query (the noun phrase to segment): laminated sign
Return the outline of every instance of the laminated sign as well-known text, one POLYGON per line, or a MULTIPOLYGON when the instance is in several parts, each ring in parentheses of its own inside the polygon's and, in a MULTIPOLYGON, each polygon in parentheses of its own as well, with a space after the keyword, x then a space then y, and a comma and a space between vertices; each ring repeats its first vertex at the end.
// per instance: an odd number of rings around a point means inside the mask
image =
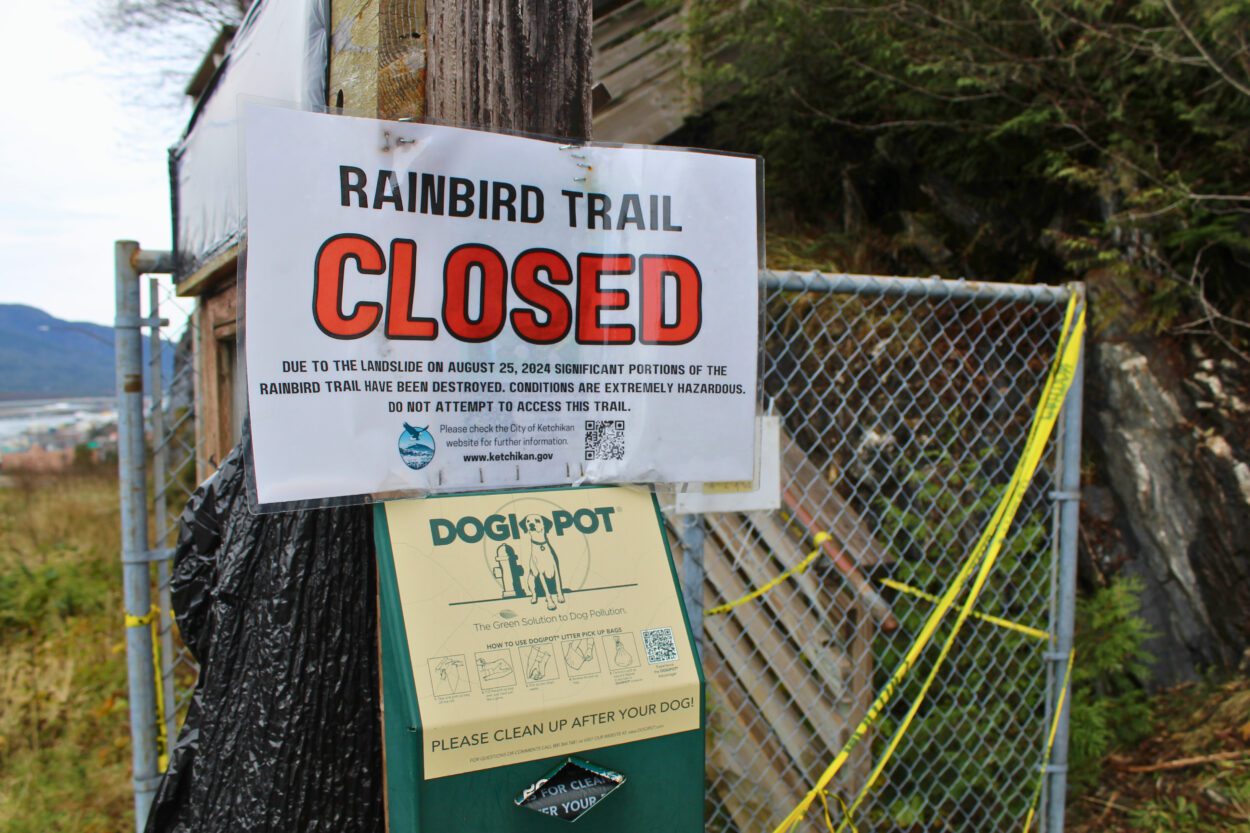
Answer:
POLYGON ((657 507, 649 490, 632 487, 588 487, 583 489, 481 494, 385 503, 390 553, 406 637, 408 659, 420 717, 424 776, 428 780, 700 729, 700 680, 657 507))
POLYGON ((750 481, 754 473, 754 416, 757 398, 760 161, 756 158, 662 148, 574 145, 453 128, 335 116, 250 104, 245 109, 247 228, 244 335, 257 496, 261 505, 375 495, 594 482, 750 481))

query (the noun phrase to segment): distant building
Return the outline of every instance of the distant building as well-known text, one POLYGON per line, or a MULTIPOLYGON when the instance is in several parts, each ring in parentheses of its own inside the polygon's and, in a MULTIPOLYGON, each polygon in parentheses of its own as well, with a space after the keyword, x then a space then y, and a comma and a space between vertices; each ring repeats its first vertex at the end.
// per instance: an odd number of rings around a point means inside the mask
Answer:
POLYGON ((74 448, 47 448, 41 445, 35 445, 24 451, 6 453, 0 460, 0 471, 7 473, 17 472, 40 473, 51 473, 69 470, 74 465, 75 453, 74 448))

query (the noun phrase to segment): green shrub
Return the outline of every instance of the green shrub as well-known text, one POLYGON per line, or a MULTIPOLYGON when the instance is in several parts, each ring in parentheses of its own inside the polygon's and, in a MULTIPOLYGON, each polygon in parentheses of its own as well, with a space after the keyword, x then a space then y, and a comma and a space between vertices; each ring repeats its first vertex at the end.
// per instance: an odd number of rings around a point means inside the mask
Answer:
POLYGON ((1070 782, 1074 791, 1082 791, 1094 785, 1101 771, 1102 759, 1114 748, 1134 744, 1152 731, 1152 708, 1141 682, 1148 674, 1147 664, 1150 658, 1144 646, 1151 635, 1148 625, 1139 614, 1141 583, 1137 578, 1121 577, 1086 597, 1078 599, 1076 643, 1077 655, 1072 677, 1072 706, 1070 715, 1070 782))

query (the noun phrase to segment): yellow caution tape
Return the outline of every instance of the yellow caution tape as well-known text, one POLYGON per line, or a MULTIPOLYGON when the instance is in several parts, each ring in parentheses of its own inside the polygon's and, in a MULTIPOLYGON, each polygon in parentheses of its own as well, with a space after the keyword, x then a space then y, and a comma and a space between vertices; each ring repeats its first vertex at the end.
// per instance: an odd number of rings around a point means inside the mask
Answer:
POLYGON ((828 798, 832 797, 837 801, 841 809, 845 823, 850 823, 850 833, 858 833, 851 819, 850 811, 841 797, 836 795, 832 795, 826 791, 822 791, 820 796, 822 804, 824 821, 830 833, 834 833, 834 827, 829 808, 828 798))
MULTIPOLYGON (((987 527, 988 539, 983 533, 982 540, 988 542, 980 568, 967 597, 924 683, 851 807, 852 814, 858 808, 898 747, 920 708, 989 577, 1018 508, 1037 468, 1069 387, 1080 352, 1084 326, 1084 309, 1073 325, 1074 298, 1069 304, 1056 363, 1048 376, 1038 413, 1032 425, 1021 459, 1003 502, 1008 511, 998 517, 998 523, 987 527)), ((845 820, 838 833, 847 827, 845 820)))
MULTIPOLYGON (((156 710, 157 739, 158 747, 158 771, 163 772, 167 771, 169 760, 169 741, 166 729, 166 706, 164 700, 164 693, 158 624, 158 620, 154 620, 152 624, 152 636, 156 710)), ((154 606, 153 612, 160 612, 154 606)))
POLYGON ((704 614, 708 616, 726 613, 763 595, 792 576, 802 573, 809 567, 821 553, 823 543, 833 538, 829 533, 823 531, 815 534, 813 539, 816 546, 803 560, 793 567, 788 569, 760 587, 733 601, 704 610, 704 614))
POLYGON ((1049 372, 1023 452, 1005 492, 976 545, 936 604, 918 635, 843 747, 807 794, 777 827, 773 833, 790 833, 805 818, 807 811, 845 764, 853 750, 867 735, 914 667, 975 570, 980 569, 955 623, 921 690, 856 798, 844 816, 839 832, 844 829, 885 767, 912 722, 963 624, 967 620, 997 558, 1026 489, 1037 469, 1073 378, 1083 342, 1085 312, 1083 304, 1078 312, 1075 293, 1069 299, 1056 359, 1049 372))
POLYGON ((146 615, 138 616, 125 613, 124 622, 126 628, 150 626, 152 631, 152 650, 155 685, 156 715, 158 750, 158 768, 163 773, 168 767, 168 740, 165 722, 166 715, 160 654, 159 630, 158 626, 160 613, 160 608, 154 604, 146 615))
MULTIPOLYGON (((1043 391, 1041 402, 1025 444, 1025 448, 1004 498, 999 505, 1005 512, 996 512, 974 552, 970 562, 982 559, 977 575, 956 620, 922 686, 850 808, 851 813, 856 811, 885 768, 913 721, 989 577, 1023 497, 1040 461, 1070 385, 1080 353, 1084 328, 1084 309, 1073 323, 1075 296, 1069 303, 1064 322, 1063 337, 1043 391)), ((845 819, 838 833, 847 827, 845 819)))
POLYGON ((1047 769, 1050 759, 1059 724, 1065 707, 1074 663, 1075 651, 1071 650, 1069 654, 1062 687, 1060 691, 1048 735, 1045 753, 1039 777, 1023 827, 1023 833, 1028 833, 1032 823, 1042 791, 1047 769))
MULTIPOLYGON (((1007 619, 984 613, 973 611, 970 616, 986 622, 1041 640, 1049 640, 1050 634, 1046 631, 1018 623, 1007 619)), ((940 601, 939 597, 893 579, 883 579, 882 584, 895 590, 935 603, 940 601)))

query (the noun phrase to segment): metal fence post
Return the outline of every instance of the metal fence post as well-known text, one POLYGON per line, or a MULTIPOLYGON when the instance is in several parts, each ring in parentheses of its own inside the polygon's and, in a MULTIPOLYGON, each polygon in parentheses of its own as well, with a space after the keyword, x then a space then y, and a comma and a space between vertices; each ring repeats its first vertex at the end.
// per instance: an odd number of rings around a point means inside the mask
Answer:
POLYGON ((702 515, 693 512, 683 518, 682 545, 684 554, 682 582, 682 590, 696 650, 701 660, 703 653, 703 605, 705 532, 702 515))
POLYGON ((139 275, 144 272, 168 272, 172 261, 166 252, 143 252, 135 241, 115 242, 115 358, 119 437, 118 454, 124 606, 126 630, 127 663, 136 831, 143 831, 159 780, 157 740, 156 681, 153 659, 151 583, 146 484, 143 364, 141 328, 152 321, 142 318, 139 275))
MULTIPOLYGON (((1052 692, 1049 699, 1052 714, 1067 681, 1066 670, 1073 647, 1075 616, 1079 518, 1081 441, 1083 396, 1084 344, 1062 412, 1060 489, 1055 496, 1060 505, 1059 546, 1059 571, 1055 618, 1055 635, 1050 654, 1052 692)), ((1064 828, 1069 742, 1069 717, 1071 710, 1070 689, 1065 698, 1065 705, 1060 714, 1051 757, 1046 766, 1047 833, 1062 833, 1064 828)))
POLYGON ((119 434, 119 475, 124 603, 126 618, 126 642, 136 830, 142 831, 159 781, 156 735, 152 629, 148 626, 151 603, 146 496, 142 348, 139 274, 133 263, 139 247, 134 241, 119 241, 115 244, 116 318, 115 322, 116 376, 119 434))
POLYGON ((167 503, 169 444, 165 423, 163 371, 164 348, 161 328, 159 279, 151 278, 149 284, 149 314, 153 320, 149 341, 150 387, 152 393, 151 426, 153 441, 153 456, 152 465, 155 547, 164 554, 156 562, 158 601, 158 629, 160 656, 160 684, 163 695, 161 701, 165 740, 163 752, 168 756, 176 731, 176 714, 174 668, 173 616, 170 580, 170 567, 172 552, 169 548, 167 503))

